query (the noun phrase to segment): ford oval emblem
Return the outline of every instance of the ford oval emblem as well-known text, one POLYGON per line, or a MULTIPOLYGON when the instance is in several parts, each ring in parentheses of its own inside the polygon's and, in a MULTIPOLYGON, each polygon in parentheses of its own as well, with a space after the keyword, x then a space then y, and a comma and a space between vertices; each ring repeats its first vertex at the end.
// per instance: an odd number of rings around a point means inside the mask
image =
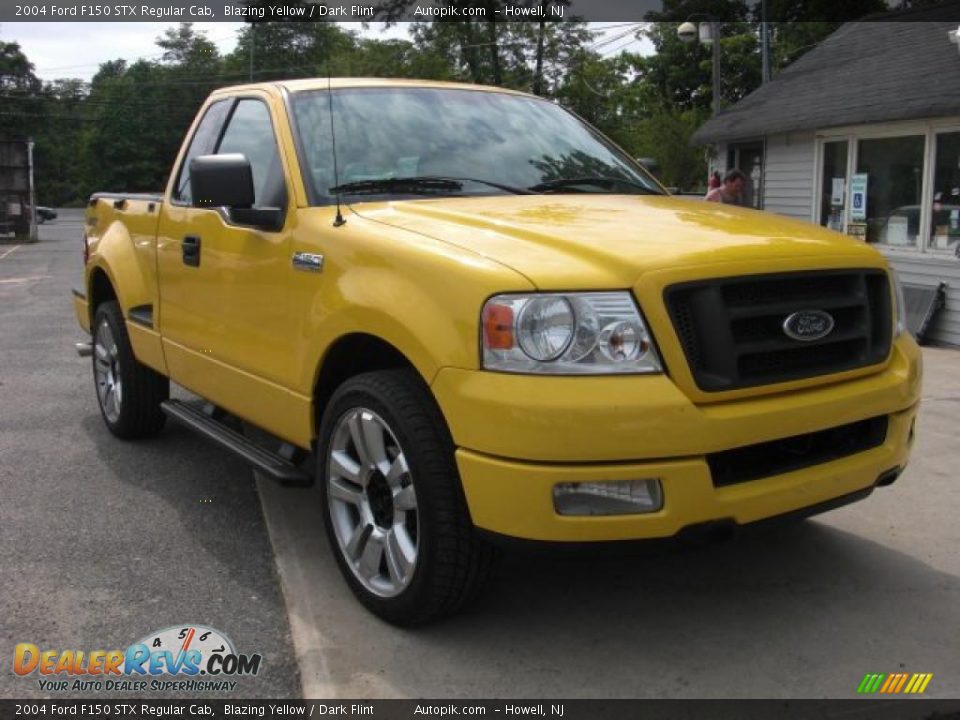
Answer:
POLYGON ((784 320, 782 328, 785 334, 794 340, 806 342, 818 340, 828 336, 833 329, 835 324, 834 318, 828 313, 820 310, 801 310, 791 314, 784 320))

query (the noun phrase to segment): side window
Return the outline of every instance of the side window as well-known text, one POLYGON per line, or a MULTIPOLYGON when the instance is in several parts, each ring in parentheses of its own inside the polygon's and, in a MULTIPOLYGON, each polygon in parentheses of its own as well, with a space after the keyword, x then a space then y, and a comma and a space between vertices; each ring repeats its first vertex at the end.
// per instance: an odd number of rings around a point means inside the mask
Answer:
POLYGON ((255 205, 259 207, 284 207, 286 203, 286 192, 283 168, 280 158, 272 123, 267 106, 259 100, 245 99, 238 102, 217 150, 217 154, 240 153, 246 156, 251 165, 255 192, 255 205))
POLYGON ((190 203, 192 198, 191 194, 189 170, 190 162, 193 158, 213 152, 218 136, 230 106, 230 101, 224 100, 213 104, 208 108, 195 133, 182 163, 172 195, 172 200, 190 203))

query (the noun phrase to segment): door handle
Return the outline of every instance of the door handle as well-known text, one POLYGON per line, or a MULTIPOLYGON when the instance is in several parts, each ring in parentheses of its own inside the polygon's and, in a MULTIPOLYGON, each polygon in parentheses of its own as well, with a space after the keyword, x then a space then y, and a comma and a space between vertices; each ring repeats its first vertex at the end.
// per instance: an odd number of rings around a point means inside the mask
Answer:
POLYGON ((200 263, 201 240, 200 236, 188 235, 183 238, 182 245, 182 260, 185 265, 194 267, 198 267, 200 263))

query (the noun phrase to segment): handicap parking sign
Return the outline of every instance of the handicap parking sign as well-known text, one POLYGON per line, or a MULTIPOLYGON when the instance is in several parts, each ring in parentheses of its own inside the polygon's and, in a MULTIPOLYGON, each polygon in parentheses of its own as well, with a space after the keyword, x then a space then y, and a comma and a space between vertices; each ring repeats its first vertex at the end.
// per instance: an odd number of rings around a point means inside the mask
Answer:
POLYGON ((852 175, 850 184, 851 194, 851 209, 850 218, 854 221, 862 221, 866 219, 866 197, 868 176, 864 173, 852 175))

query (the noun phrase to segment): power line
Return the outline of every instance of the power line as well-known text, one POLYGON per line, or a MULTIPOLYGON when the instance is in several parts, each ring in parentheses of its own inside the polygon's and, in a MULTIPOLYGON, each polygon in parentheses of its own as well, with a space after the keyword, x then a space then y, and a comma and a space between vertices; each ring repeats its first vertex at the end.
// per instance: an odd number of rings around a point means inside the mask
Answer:
MULTIPOLYGON (((595 50, 618 41, 628 36, 632 36, 646 23, 628 23, 629 28, 613 35, 602 39, 591 44, 584 48, 588 50, 595 50)), ((631 42, 634 40, 631 37, 631 42)))
POLYGON ((614 49, 606 52, 602 53, 602 57, 607 58, 620 53, 635 42, 633 39, 629 39, 628 41, 620 45, 614 49))

